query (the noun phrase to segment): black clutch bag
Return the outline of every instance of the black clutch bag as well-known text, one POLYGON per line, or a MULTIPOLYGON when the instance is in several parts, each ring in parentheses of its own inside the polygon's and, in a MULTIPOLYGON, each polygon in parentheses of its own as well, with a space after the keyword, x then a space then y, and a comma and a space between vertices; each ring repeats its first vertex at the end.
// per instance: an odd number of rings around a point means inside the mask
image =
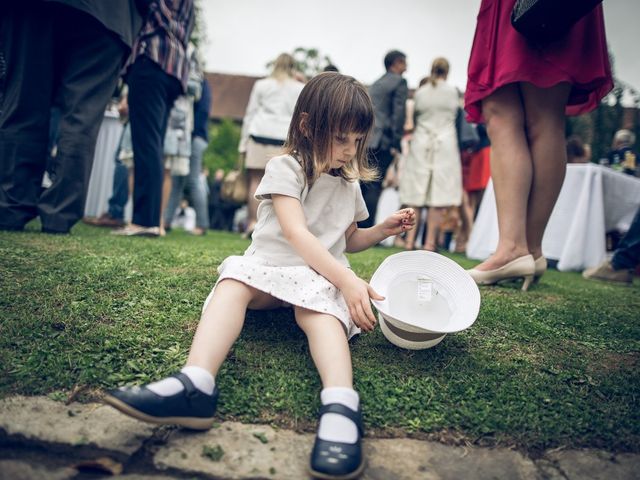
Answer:
POLYGON ((603 0, 516 0, 511 17, 511 22, 514 28, 528 39, 537 43, 544 43, 556 40, 566 34, 577 21, 596 7, 603 0))

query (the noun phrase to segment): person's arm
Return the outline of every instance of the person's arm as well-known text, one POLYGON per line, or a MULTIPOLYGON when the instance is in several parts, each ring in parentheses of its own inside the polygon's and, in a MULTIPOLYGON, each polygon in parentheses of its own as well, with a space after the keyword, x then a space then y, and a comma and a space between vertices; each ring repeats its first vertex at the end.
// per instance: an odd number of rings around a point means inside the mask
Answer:
POLYGON ((294 249, 309 266, 332 283, 342 292, 348 307, 351 317, 356 325, 366 331, 372 331, 376 322, 369 299, 383 299, 363 280, 333 257, 317 238, 308 230, 302 206, 298 199, 284 195, 272 194, 273 206, 284 236, 294 249))
POLYGON ((379 243, 386 238, 393 235, 397 235, 410 230, 415 226, 415 211, 409 207, 395 212, 382 222, 372 227, 362 229, 357 227, 357 223, 353 223, 347 231, 346 235, 347 253, 353 253, 365 250, 370 247, 379 243))

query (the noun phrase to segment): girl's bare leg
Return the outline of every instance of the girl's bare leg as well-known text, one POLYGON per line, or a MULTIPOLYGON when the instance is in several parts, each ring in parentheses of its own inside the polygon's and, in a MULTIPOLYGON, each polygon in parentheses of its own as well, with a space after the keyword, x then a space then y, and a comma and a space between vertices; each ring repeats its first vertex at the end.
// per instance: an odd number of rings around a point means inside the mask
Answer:
POLYGON ((353 388, 353 382, 351 356, 346 335, 342 323, 333 316, 309 310, 299 307, 295 307, 295 313, 296 321, 307 337, 312 358, 320 376, 324 388, 333 387, 340 387, 353 388))
POLYGON ((566 172, 565 123, 565 108, 570 90, 570 84, 564 83, 544 90, 528 83, 522 83, 521 87, 526 119, 527 136, 533 164, 533 179, 528 201, 526 221, 527 242, 530 253, 536 258, 542 255, 542 240, 545 229, 561 189, 566 172))
POLYGON ((525 117, 521 94, 518 84, 509 84, 499 89, 483 101, 483 115, 486 121, 487 129, 491 142, 491 169, 497 209, 499 233, 498 245, 494 254, 475 268, 482 271, 500 268, 510 261, 529 253, 526 230, 527 209, 532 180, 532 161, 525 131, 525 117))
POLYGON ((267 294, 243 283, 232 279, 224 279, 216 286, 214 294, 202 315, 193 340, 186 366, 198 366, 207 370, 215 377, 229 350, 241 332, 244 322, 247 308, 258 309, 268 309, 280 306, 281 302, 267 294))

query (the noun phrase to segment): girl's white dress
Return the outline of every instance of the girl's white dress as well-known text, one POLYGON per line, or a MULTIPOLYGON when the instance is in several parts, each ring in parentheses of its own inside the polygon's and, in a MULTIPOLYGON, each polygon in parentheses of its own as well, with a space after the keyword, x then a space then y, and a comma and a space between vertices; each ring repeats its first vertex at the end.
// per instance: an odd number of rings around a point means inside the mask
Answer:
MULTIPOLYGON (((219 277, 218 282, 227 278, 235 279, 267 293, 289 305, 295 305, 319 312, 330 314, 342 322, 349 338, 361 331, 352 321, 342 294, 334 285, 307 265, 284 237, 274 210, 271 194, 279 194, 289 196, 300 200, 309 229, 338 261, 349 267, 348 261, 345 255, 346 243, 345 233, 351 224, 366 219, 368 215, 358 182, 349 182, 339 177, 322 174, 309 189, 301 166, 295 158, 289 155, 273 157, 267 164, 264 176, 255 194, 261 201, 258 210, 258 221, 252 236, 252 243, 242 256, 230 256, 218 267, 219 277)), ((205 302, 205 308, 212 295, 213 290, 205 302)))

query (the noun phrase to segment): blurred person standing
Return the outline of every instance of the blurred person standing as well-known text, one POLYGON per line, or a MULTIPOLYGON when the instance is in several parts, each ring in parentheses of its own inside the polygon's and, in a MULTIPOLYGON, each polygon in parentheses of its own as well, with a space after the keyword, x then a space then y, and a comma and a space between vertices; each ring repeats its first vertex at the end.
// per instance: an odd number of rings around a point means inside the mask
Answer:
POLYGON ((121 68, 141 24, 141 19, 134 0, 114 0, 110 2, 95 0, 26 0, 18 2, 7 2, 0 17, 0 230, 22 230, 27 222, 39 215, 43 232, 65 234, 82 217, 97 137, 106 105, 115 90, 121 68), (47 159, 48 134, 51 108, 54 101, 60 110, 56 155, 50 167, 52 184, 44 190, 41 185, 47 159))
POLYGON ((256 190, 264 174, 266 164, 269 159, 280 154, 286 138, 296 102, 304 84, 296 79, 296 61, 292 56, 286 53, 281 53, 275 61, 271 74, 266 78, 257 81, 253 86, 243 121, 240 141, 238 149, 241 155, 245 155, 244 162, 248 178, 248 215, 247 224, 244 236, 249 237, 253 231, 257 218, 257 210, 259 202, 254 196, 256 190))
POLYGON ((617 131, 614 135, 610 151, 607 156, 608 165, 617 170, 621 170, 623 173, 635 176, 640 176, 640 164, 637 160, 637 154, 632 148, 636 141, 636 137, 634 133, 627 129, 622 129, 617 131))
POLYGON ((566 140, 567 163, 589 163, 590 157, 587 147, 584 143, 582 139, 579 135, 570 135, 566 140))
POLYGON ((566 172, 565 127, 565 114, 578 115, 594 109, 613 86, 606 41, 602 5, 597 6, 578 21, 560 38, 538 41, 530 40, 513 27, 510 17, 516 0, 483 0, 478 14, 475 36, 469 62, 465 106, 470 121, 477 123, 485 121, 491 144, 491 170, 498 216, 499 238, 496 250, 490 257, 469 272, 477 284, 488 285, 504 280, 524 279, 522 289, 526 290, 533 280, 541 278, 548 265, 542 253, 542 240, 546 226, 561 189, 566 172))
POLYGON ((438 229, 443 219, 443 214, 446 208, 459 206, 462 201, 462 174, 456 128, 456 117, 459 107, 459 95, 457 89, 446 82, 449 71, 449 62, 441 56, 433 61, 429 80, 414 93, 415 127, 408 156, 404 165, 399 190, 401 203, 413 208, 416 214, 417 228, 406 233, 405 248, 410 251, 414 248, 416 232, 420 227, 421 209, 427 207, 428 211, 426 234, 421 248, 430 251, 437 251, 438 229))
POLYGON ((170 112, 177 97, 186 92, 190 68, 187 46, 194 24, 194 0, 137 0, 147 6, 145 22, 134 44, 132 54, 127 63, 126 81, 129 87, 128 99, 134 162, 133 216, 131 224, 112 233, 127 236, 160 236, 160 228, 164 164, 163 147, 170 112))
POLYGON ((369 160, 378 173, 378 179, 361 184, 362 193, 369 213, 369 218, 358 223, 359 228, 367 228, 373 226, 376 215, 377 206, 382 190, 382 185, 389 167, 392 163, 396 154, 401 152, 401 142, 404 132, 406 101, 408 97, 408 85, 402 75, 407 69, 406 55, 400 51, 394 50, 385 54, 384 63, 386 72, 369 87, 369 94, 373 103, 375 116, 375 123, 369 140, 368 149, 369 160))
POLYGON ((189 190, 189 194, 196 214, 196 226, 189 231, 194 235, 204 235, 209 227, 209 217, 206 184, 202 176, 202 161, 204 153, 208 145, 208 132, 209 110, 211 103, 211 93, 208 83, 205 78, 200 78, 200 94, 193 106, 193 128, 191 134, 191 145, 189 161, 189 173, 185 175, 173 175, 171 193, 165 214, 165 221, 167 226, 171 226, 171 216, 180 202, 186 186, 189 190))

